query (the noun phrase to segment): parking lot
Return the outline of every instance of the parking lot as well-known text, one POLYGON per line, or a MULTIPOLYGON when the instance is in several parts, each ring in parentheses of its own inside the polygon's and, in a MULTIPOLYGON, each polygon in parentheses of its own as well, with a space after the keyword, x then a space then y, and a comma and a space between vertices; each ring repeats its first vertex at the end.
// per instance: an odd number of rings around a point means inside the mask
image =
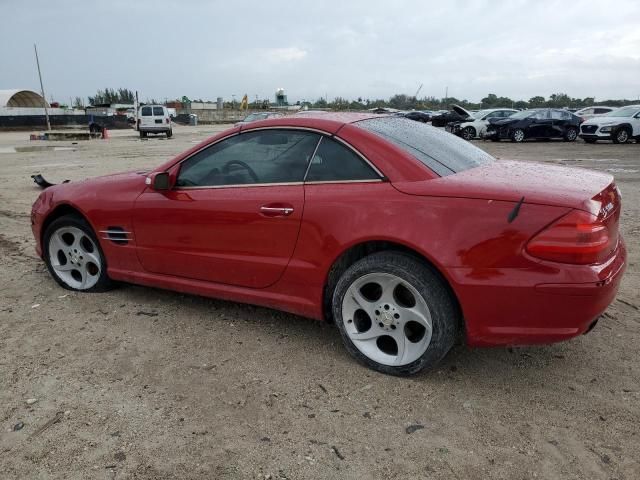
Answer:
POLYGON ((640 248, 640 144, 623 145, 552 142, 498 143, 473 141, 498 158, 541 161, 614 173, 623 196, 621 227, 629 252, 629 266, 617 298, 592 333, 565 343, 536 348, 454 349, 437 370, 406 379, 380 375, 356 363, 347 353, 334 326, 271 310, 130 285, 102 294, 79 294, 59 288, 35 254, 29 221, 30 206, 40 191, 28 177, 38 172, 54 183, 128 170, 147 170, 226 126, 174 127, 174 137, 141 139, 133 130, 111 132, 111 139, 76 142, 28 141, 28 132, 0 132, 0 383, 0 478, 217 478, 448 478, 499 478, 640 479, 640 248))

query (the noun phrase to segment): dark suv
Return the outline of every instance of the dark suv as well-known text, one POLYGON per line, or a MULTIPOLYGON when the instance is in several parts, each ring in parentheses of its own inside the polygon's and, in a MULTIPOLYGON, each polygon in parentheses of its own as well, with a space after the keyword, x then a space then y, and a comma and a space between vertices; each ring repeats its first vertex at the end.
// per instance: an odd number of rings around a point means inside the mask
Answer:
POLYGON ((575 141, 578 135, 581 118, 566 110, 546 108, 527 110, 516 113, 505 119, 491 119, 484 138, 494 141, 509 139, 514 142, 521 142, 528 138, 545 139, 560 138, 566 141, 575 141))

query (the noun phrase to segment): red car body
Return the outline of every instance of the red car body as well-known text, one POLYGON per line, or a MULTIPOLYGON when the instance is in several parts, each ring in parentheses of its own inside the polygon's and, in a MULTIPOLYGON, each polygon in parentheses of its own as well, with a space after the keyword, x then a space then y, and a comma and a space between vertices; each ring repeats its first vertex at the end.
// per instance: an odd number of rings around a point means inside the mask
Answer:
POLYGON ((333 266, 363 245, 389 245, 414 252, 435 268, 447 282, 462 311, 468 345, 531 344, 557 342, 586 332, 614 299, 625 267, 625 245, 618 232, 621 199, 610 175, 584 170, 521 162, 496 161, 441 178, 406 151, 382 137, 359 127, 357 122, 372 116, 359 114, 326 114, 315 116, 287 117, 257 122, 222 132, 149 172, 123 173, 55 186, 43 191, 33 207, 32 224, 38 254, 42 256, 43 228, 56 217, 71 211, 79 212, 98 233, 116 226, 126 233, 126 240, 118 242, 97 235, 107 261, 108 276, 115 280, 271 307, 316 319, 328 318, 327 291, 333 266), (145 182, 152 173, 168 172, 173 183, 183 160, 213 143, 241 132, 274 127, 310 130, 339 139, 360 153, 385 176, 379 181, 322 182, 228 188, 154 190, 145 182), (587 212, 601 220, 614 238, 606 257, 589 264, 572 264, 538 258, 527 251, 528 243, 555 222, 574 211, 587 212), (292 215, 275 218, 260 212, 263 205, 294 208, 292 215))

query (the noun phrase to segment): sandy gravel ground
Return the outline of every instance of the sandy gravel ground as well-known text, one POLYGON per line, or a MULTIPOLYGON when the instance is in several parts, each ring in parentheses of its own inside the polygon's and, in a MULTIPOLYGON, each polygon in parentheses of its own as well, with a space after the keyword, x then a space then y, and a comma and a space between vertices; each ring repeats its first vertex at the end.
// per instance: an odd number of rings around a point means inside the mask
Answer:
POLYGON ((516 145, 475 142, 499 157, 543 161, 613 172, 623 193, 622 230, 629 248, 629 267, 618 297, 593 333, 566 343, 541 348, 455 349, 437 371, 407 379, 384 376, 365 369, 347 355, 333 326, 270 310, 128 285, 105 294, 74 294, 58 287, 34 253, 29 221, 30 206, 39 192, 28 176, 39 171, 54 182, 154 166, 222 127, 176 127, 174 139, 139 140, 133 131, 113 132, 111 140, 54 144, 71 150, 14 152, 9 147, 45 144, 27 141, 27 133, 0 133, 0 478, 139 479, 246 479, 359 478, 640 479, 640 265, 640 146, 551 142, 516 145))

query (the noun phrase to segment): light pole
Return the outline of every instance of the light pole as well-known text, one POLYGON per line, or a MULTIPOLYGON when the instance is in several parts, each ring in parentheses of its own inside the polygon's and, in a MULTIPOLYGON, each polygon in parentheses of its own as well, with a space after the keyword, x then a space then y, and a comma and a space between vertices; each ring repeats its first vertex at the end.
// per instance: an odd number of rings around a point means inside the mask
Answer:
POLYGON ((36 59, 39 78, 41 89, 41 93, 43 100, 43 106, 45 111, 45 115, 47 127, 47 130, 50 131, 51 127, 48 112, 47 104, 43 84, 41 73, 38 56, 37 48, 34 42, 34 48, 36 59))

